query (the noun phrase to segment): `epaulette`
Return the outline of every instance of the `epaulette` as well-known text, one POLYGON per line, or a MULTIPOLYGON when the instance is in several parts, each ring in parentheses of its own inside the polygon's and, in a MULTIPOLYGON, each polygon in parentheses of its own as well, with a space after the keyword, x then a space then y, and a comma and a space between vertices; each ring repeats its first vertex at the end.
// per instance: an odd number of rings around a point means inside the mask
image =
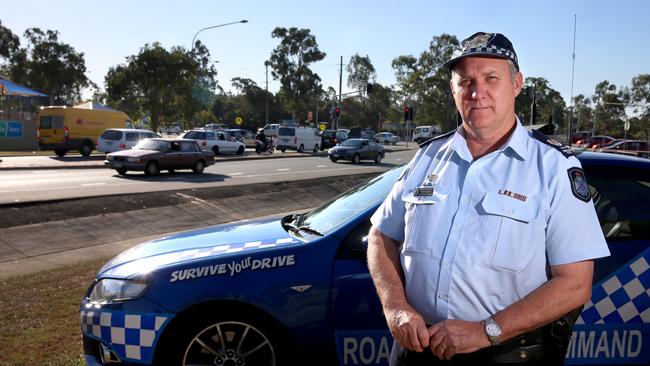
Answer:
POLYGON ((536 139, 554 148, 564 155, 567 159, 568 158, 575 155, 569 146, 563 144, 555 140, 551 139, 546 135, 541 132, 536 130, 532 130, 532 136, 536 139))
POLYGON ((453 130, 447 133, 434 137, 423 142, 419 145, 419 148, 422 148, 426 146, 432 142, 437 140, 447 138, 452 135, 456 132, 456 129, 453 130))

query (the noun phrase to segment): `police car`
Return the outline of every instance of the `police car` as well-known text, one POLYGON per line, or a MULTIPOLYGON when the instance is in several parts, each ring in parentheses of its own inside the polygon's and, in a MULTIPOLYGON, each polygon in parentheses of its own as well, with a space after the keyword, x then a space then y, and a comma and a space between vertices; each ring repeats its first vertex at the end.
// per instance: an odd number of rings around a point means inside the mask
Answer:
MULTIPOLYGON (((166 364, 173 365, 387 365, 392 342, 366 264, 366 236, 370 226, 369 219, 400 175, 402 168, 396 168, 308 213, 210 227, 163 238, 136 246, 113 259, 100 270, 81 303, 81 327, 86 360, 89 365, 113 364, 118 365, 166 364)), ((596 262, 592 297, 575 325, 565 364, 650 364, 650 160, 598 153, 583 153, 579 157, 586 172, 594 203, 612 255, 596 262)))

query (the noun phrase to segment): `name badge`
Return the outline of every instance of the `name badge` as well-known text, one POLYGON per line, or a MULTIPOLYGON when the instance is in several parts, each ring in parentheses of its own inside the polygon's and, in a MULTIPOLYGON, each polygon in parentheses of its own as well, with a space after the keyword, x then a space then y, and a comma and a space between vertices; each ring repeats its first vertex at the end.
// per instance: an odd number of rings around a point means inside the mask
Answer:
POLYGON ((419 187, 415 188, 414 195, 415 196, 419 197, 422 196, 432 196, 434 192, 434 187, 429 187, 425 186, 423 187, 419 187))

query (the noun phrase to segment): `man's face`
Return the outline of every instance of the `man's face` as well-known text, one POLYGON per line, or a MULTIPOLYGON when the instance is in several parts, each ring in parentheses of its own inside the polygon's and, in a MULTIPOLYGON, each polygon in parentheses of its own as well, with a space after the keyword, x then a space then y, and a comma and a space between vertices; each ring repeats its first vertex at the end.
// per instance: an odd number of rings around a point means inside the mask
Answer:
POLYGON ((466 57, 455 66, 450 83, 456 106, 462 117, 464 124, 473 131, 487 133, 507 132, 512 126, 515 117, 514 112, 515 97, 520 93, 523 82, 523 76, 518 71, 513 81, 508 63, 505 59, 477 57, 466 57))

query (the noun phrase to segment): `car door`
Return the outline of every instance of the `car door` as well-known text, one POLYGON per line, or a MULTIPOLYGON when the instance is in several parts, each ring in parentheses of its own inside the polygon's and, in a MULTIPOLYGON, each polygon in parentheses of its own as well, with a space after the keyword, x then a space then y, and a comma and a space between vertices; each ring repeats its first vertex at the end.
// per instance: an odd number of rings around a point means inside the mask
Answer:
POLYGON ((223 153, 234 153, 235 151, 235 145, 236 143, 230 140, 226 134, 222 132, 217 132, 217 139, 219 147, 219 151, 223 153))
POLYGON ((180 163, 183 168, 189 169, 194 167, 200 156, 200 149, 197 149, 196 143, 192 141, 180 141, 180 163))
POLYGON ((371 226, 368 216, 355 224, 354 228, 342 240, 336 255, 333 267, 332 292, 332 314, 335 342, 339 365, 388 365, 392 340, 383 315, 383 311, 368 270, 366 257, 367 243, 367 235, 371 226))

